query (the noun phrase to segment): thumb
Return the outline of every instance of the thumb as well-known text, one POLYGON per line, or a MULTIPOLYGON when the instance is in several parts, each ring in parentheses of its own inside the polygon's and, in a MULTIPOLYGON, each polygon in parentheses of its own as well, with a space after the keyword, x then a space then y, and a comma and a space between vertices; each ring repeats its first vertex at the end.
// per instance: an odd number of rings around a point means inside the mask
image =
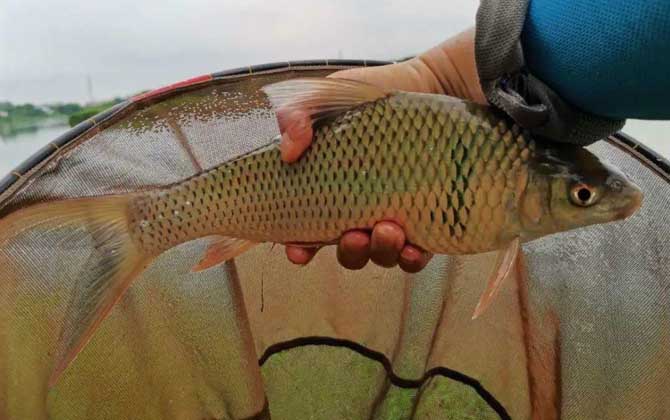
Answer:
POLYGON ((310 118, 305 111, 298 110, 282 111, 277 111, 277 117, 282 135, 280 145, 281 158, 288 163, 295 162, 304 152, 308 148, 312 141, 313 131, 310 118))

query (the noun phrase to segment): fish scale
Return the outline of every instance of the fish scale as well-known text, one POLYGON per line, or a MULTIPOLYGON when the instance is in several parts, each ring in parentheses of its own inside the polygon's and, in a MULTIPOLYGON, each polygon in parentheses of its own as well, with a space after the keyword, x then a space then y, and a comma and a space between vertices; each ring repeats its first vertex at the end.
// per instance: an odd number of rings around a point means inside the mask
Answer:
POLYGON ((291 165, 284 164, 276 147, 250 154, 212 169, 183 182, 157 191, 139 194, 130 205, 130 225, 133 236, 147 254, 156 254, 191 239, 216 234, 253 240, 283 243, 330 243, 350 229, 369 229, 382 220, 392 220, 402 225, 410 242, 435 253, 460 254, 483 252, 499 248, 503 240, 504 228, 516 212, 518 183, 533 153, 534 144, 523 136, 519 129, 482 107, 446 97, 413 95, 399 93, 355 108, 319 126, 315 131, 313 144, 299 161, 291 165))

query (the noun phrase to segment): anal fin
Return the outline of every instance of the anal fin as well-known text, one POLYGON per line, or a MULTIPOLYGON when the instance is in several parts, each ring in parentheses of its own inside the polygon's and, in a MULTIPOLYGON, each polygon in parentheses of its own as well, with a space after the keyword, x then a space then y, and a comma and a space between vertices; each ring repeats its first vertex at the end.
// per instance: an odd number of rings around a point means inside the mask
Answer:
POLYGON ((508 277, 518 258, 521 248, 520 238, 516 237, 505 249, 500 250, 497 260, 495 269, 491 274, 487 282, 486 288, 482 294, 472 316, 473 321, 485 312, 499 292, 503 281, 508 277))
POLYGON ((238 256, 247 251, 257 244, 256 242, 238 238, 230 237, 219 237, 211 243, 206 250, 204 255, 200 262, 192 268, 192 272, 198 272, 203 271, 223 263, 238 256))

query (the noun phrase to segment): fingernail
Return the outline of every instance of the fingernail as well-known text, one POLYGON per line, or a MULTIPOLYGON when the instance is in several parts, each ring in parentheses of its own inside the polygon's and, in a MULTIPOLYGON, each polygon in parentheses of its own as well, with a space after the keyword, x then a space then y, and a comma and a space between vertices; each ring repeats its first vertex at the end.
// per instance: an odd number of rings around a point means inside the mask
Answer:
POLYGON ((401 258, 405 259, 407 261, 417 261, 420 257, 418 251, 410 247, 406 247, 402 250, 401 254, 401 258))
POLYGON ((382 221, 377 224, 374 228, 374 232, 378 233, 380 236, 387 237, 391 237, 395 240, 392 245, 399 251, 402 249, 405 244, 405 236, 401 229, 394 222, 390 222, 382 221))

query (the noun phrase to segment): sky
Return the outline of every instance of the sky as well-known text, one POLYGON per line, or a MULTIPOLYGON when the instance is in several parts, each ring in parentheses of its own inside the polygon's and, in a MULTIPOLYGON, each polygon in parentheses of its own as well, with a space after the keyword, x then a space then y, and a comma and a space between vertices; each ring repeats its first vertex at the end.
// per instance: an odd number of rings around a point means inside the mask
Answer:
MULTIPOLYGON (((479 0, 290 0, 79 0, 0 0, 0 99, 20 103, 88 102, 87 77, 91 78, 94 99, 98 101, 132 94, 207 73, 243 66, 279 61, 328 58, 395 59, 420 52, 473 25, 479 0)), ((647 122, 631 121, 625 129, 643 138, 670 157, 670 149, 667 140, 670 122, 647 122)))
POLYGON ((87 76, 92 80, 93 98, 97 100, 129 95, 142 90, 158 87, 198 75, 243 66, 278 61, 331 58, 394 59, 421 52, 473 24, 479 0, 428 0, 396 1, 368 0, 272 0, 118 0, 101 2, 97 0, 0 0, 0 100, 41 103, 74 101, 83 103, 88 99, 87 76))

